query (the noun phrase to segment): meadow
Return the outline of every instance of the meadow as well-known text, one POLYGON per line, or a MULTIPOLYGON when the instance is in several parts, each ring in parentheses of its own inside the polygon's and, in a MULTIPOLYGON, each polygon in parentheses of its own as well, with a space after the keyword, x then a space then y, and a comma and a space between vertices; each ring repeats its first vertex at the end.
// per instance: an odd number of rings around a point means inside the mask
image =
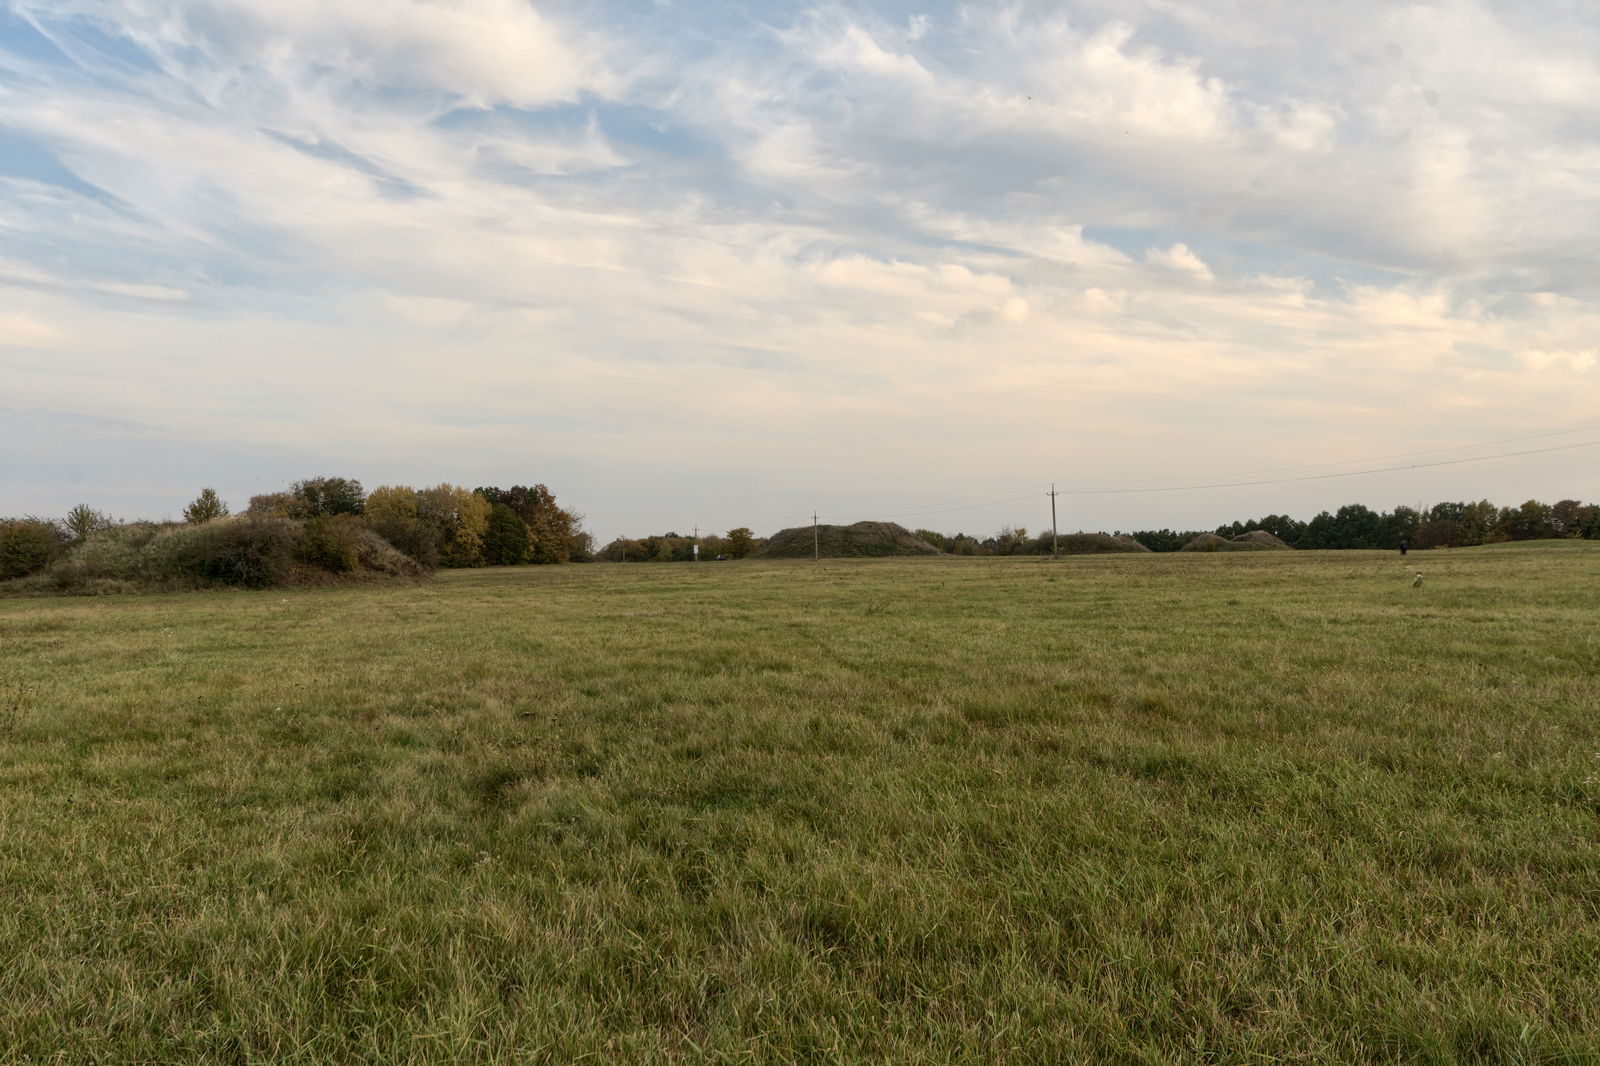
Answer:
POLYGON ((424 584, 0 601, 0 1063, 1600 1063, 1600 543, 1541 542, 1424 553, 1325 552, 540 567, 447 572, 424 584))

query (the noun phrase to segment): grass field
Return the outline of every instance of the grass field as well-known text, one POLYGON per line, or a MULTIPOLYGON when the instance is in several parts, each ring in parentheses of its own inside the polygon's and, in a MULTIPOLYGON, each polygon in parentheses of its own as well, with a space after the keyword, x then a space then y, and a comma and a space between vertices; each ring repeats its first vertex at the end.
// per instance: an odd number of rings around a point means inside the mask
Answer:
POLYGON ((1366 552, 531 568, 446 573, 423 586, 0 602, 0 1063, 1285 1063, 1600 1063, 1600 544, 1552 542, 1397 556, 1366 552))

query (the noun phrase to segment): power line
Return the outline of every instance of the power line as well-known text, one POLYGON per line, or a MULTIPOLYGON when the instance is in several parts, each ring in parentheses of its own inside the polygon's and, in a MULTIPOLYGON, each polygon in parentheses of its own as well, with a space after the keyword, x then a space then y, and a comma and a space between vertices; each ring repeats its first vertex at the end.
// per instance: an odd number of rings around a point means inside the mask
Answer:
MULTIPOLYGON (((979 509, 1035 499, 1040 493, 1081 496, 1188 492, 1240 487, 1267 486, 1321 480, 1357 477, 1410 470, 1420 470, 1594 447, 1600 447, 1600 439, 1568 444, 1413 464, 1402 464, 1378 468, 1245 481, 1213 481, 1198 485, 1157 485, 1146 487, 1061 489, 1053 485, 1049 489, 996 497, 979 497, 973 502, 894 512, 872 512, 879 519, 927 516, 979 509)), ((1397 458, 1528 440, 1549 438, 1600 427, 1584 427, 1449 449, 1436 449, 1388 457, 1397 458)), ((1248 476, 1244 474, 1216 474, 1156 479, 1135 479, 1084 484, 1136 485, 1141 481, 1159 481, 1248 476)), ((864 509, 857 508, 847 511, 841 509, 825 512, 833 516, 861 514, 864 509)), ((1276 469, 1283 470, 1312 469, 1332 463, 1276 469)), ((818 511, 809 516, 815 528, 818 521, 818 511)), ((1382 461, 1371 459, 1354 462, 1382 461)))
POLYGON ((1338 461, 1256 470, 1193 475, 1177 475, 1158 478, 1114 479, 1069 483, 1081 485, 1118 485, 1173 481, 1198 480, 1225 477, 1243 477, 1261 474, 1314 469, 1335 466, 1357 465, 1372 462, 1383 462, 1405 458, 1478 448, 1483 448, 1506 444, 1600 430, 1600 425, 1588 426, 1472 444, 1360 459, 1338 461))
POLYGON ((1406 464, 1369 470, 1351 471, 1254 481, 1226 482, 1200 485, 1065 491, 1068 495, 1098 495, 1192 491, 1223 488, 1272 485, 1306 481, 1363 476, 1367 475, 1489 461, 1507 458, 1600 446, 1600 440, 1482 456, 1415 464, 1406 464))

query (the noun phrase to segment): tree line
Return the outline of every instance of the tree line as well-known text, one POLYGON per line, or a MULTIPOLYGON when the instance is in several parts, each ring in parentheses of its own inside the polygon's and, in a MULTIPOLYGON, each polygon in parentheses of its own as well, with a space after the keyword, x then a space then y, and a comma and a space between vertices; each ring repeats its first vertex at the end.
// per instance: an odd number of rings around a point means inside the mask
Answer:
POLYGON ((692 561, 696 559, 743 559, 764 545, 765 540, 756 537, 748 527, 737 527, 722 535, 710 534, 699 537, 683 536, 675 531, 639 538, 618 537, 599 549, 595 556, 599 561, 624 563, 692 561))
MULTIPOLYGON (((1220 525, 1210 532, 1229 538, 1260 528, 1295 548, 1311 550, 1350 549, 1396 550, 1402 542, 1418 550, 1542 539, 1600 539, 1600 506, 1566 498, 1551 505, 1532 499, 1516 507, 1497 506, 1488 500, 1443 502, 1421 510, 1403 505, 1388 511, 1375 511, 1361 504, 1347 504, 1332 512, 1324 510, 1307 522, 1277 514, 1220 525)), ((1154 551, 1177 551, 1202 531, 1178 531, 1164 529, 1134 531, 1129 535, 1154 551)))
MULTIPOLYGON (((358 479, 319 476, 294 482, 287 490, 252 496, 242 514, 235 517, 213 488, 204 488, 183 511, 185 524, 198 525, 233 517, 241 519, 282 518, 301 524, 301 552, 336 571, 355 550, 358 529, 373 531, 425 568, 567 563, 592 559, 592 537, 582 529, 582 515, 561 507, 545 484, 467 488, 447 483, 420 489, 402 485, 383 485, 367 492, 358 479)), ((73 547, 101 532, 123 524, 86 504, 77 505, 59 522, 32 517, 0 520, 0 581, 39 571, 73 547)))
MULTIPOLYGON (((616 562, 675 562, 701 559, 741 559, 758 550, 764 542, 746 526, 696 538, 671 532, 638 538, 618 537, 596 552, 579 514, 561 507, 545 484, 467 488, 447 483, 425 488, 386 484, 367 492, 356 478, 316 477, 294 482, 287 490, 250 497, 243 517, 285 517, 305 524, 306 549, 335 564, 352 550, 350 531, 357 525, 375 532, 425 568, 547 564, 598 560, 616 562)), ((1487 500, 1442 502, 1421 510, 1403 506, 1377 512, 1361 504, 1348 504, 1305 521, 1278 514, 1226 523, 1210 531, 1227 538, 1262 529, 1296 549, 1395 549, 1402 543, 1420 549, 1557 538, 1600 540, 1600 505, 1564 498, 1551 505, 1532 499, 1516 507, 1497 506, 1487 500)), ((81 503, 62 519, 0 518, 0 581, 39 571, 71 546, 116 523, 103 513, 81 503)), ((1032 554, 1049 550, 1050 532, 1031 536, 1026 528, 1006 526, 988 537, 921 529, 916 534, 946 553, 971 556, 1032 554)), ((1130 536, 1154 552, 1175 552, 1204 531, 1163 529, 1130 531, 1130 536)), ((204 488, 183 512, 185 523, 198 524, 229 517, 231 511, 212 488, 204 488)))

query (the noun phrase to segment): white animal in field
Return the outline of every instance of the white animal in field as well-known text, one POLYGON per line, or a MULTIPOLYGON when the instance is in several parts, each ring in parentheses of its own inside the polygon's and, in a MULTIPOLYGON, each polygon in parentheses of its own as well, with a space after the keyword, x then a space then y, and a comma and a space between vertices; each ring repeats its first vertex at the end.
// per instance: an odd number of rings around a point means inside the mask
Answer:
POLYGON ((1412 584, 1412 588, 1421 588, 1423 584, 1423 578, 1421 570, 1416 571, 1416 575, 1412 584))

